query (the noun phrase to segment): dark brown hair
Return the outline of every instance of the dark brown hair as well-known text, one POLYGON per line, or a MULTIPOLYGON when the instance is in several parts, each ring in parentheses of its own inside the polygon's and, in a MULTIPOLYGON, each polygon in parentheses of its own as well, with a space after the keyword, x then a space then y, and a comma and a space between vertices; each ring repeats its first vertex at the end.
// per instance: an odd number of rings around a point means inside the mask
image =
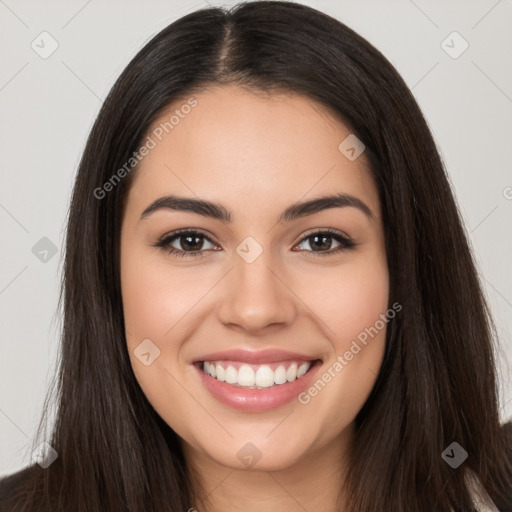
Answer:
MULTIPOLYGON (((56 389, 57 409, 55 425, 46 439, 59 456, 46 470, 34 465, 5 498, 3 511, 122 511, 139 512, 186 511, 197 502, 178 437, 152 408, 135 379, 126 347, 119 270, 119 237, 122 206, 131 179, 123 179, 100 199, 95 194, 137 150, 151 125, 169 105, 209 85, 234 83, 255 91, 299 93, 325 105, 363 141, 379 191, 383 214, 390 276, 390 303, 399 302, 403 309, 389 325, 383 364, 373 391, 358 416, 347 483, 351 512, 469 511, 472 506, 463 476, 468 468, 474 471, 500 509, 509 510, 512 503, 512 445, 499 423, 492 326, 465 234, 440 155, 419 107, 399 74, 381 53, 344 24, 312 8, 290 2, 255 1, 225 10, 218 8, 203 9, 184 16, 157 34, 129 63, 106 98, 90 134, 78 170, 69 215, 61 304, 63 315, 62 349, 56 389), (455 440, 470 454, 456 471, 441 458, 442 451, 455 440)), ((49 410, 49 399, 40 425, 40 436, 49 410)))

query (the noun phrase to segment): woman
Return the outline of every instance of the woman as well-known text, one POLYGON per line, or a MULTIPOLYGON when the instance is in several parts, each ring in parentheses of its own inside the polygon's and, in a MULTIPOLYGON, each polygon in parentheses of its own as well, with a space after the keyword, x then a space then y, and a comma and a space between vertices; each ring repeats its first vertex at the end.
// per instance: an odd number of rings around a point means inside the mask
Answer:
POLYGON ((146 45, 125 69, 105 102, 87 142, 74 189, 68 225, 64 279, 64 320, 57 420, 48 441, 46 458, 3 481, 0 508, 17 511, 89 511, 348 510, 358 512, 512 510, 511 430, 499 424, 490 321, 459 215, 436 147, 416 101, 390 63, 371 45, 343 24, 311 8, 289 2, 251 2, 226 11, 214 8, 194 12, 171 24, 146 45))

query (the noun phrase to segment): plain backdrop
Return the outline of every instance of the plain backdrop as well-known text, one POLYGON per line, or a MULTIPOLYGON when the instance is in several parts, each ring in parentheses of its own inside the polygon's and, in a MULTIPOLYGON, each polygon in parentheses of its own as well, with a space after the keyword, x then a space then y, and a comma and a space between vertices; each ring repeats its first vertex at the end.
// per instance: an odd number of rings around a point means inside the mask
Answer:
MULTIPOLYGON (((34 1, 0 0, 0 230, 2 243, 0 253, 0 475, 7 474, 31 463, 30 443, 42 410, 44 396, 56 368, 60 327, 57 305, 62 265, 62 246, 68 205, 75 173, 89 130, 109 89, 132 57, 155 34, 177 18, 208 4, 204 1, 34 1)), ((453 184, 500 336, 500 376, 501 414, 503 421, 512 417, 512 390, 510 372, 512 365, 512 69, 509 58, 512 53, 512 2, 508 0, 468 0, 320 1, 302 2, 338 18, 371 42, 392 62, 413 92, 431 128, 453 184)), ((213 6, 232 6, 235 2, 208 1, 213 6)))

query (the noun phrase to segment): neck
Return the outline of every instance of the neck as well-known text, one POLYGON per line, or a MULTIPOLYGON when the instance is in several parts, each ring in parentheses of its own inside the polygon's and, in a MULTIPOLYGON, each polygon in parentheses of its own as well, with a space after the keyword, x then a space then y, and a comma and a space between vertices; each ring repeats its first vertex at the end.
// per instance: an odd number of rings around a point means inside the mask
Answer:
POLYGON ((344 477, 347 466, 347 449, 353 438, 353 428, 349 427, 340 436, 324 446, 306 452, 290 466, 282 469, 269 471, 255 469, 244 469, 228 467, 218 463, 203 452, 198 450, 183 442, 186 459, 194 478, 198 499, 191 511, 195 509, 199 512, 241 511, 246 512, 259 512, 263 509, 267 512, 318 510, 325 512, 338 512, 344 510, 345 498, 343 488, 344 477))

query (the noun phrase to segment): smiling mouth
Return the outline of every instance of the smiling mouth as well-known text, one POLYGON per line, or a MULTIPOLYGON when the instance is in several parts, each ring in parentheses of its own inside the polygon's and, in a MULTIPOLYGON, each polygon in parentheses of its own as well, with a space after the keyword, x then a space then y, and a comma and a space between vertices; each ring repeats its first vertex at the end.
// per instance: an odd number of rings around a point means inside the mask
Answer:
POLYGON ((236 387, 254 390, 273 388, 298 380, 308 373, 315 363, 320 362, 318 359, 309 361, 295 360, 276 362, 265 364, 250 364, 238 361, 199 361, 195 365, 207 375, 221 382, 224 382, 236 387))

